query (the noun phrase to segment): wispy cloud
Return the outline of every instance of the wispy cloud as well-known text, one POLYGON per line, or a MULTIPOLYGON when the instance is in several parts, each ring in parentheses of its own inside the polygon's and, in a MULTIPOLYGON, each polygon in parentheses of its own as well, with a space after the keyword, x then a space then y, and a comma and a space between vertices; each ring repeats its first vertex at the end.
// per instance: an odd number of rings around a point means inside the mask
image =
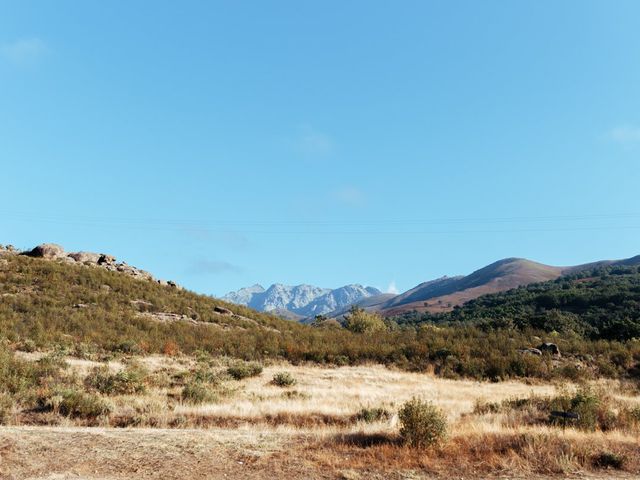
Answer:
POLYGON ((329 135, 307 125, 306 125, 301 128, 299 133, 294 142, 294 149, 299 153, 308 157, 313 157, 324 156, 332 153, 335 147, 333 139, 329 135))
POLYGON ((32 65, 48 52, 48 47, 44 41, 36 37, 17 40, 9 43, 0 44, 0 57, 16 65, 27 66, 32 65))
POLYGON ((640 126, 628 125, 622 125, 614 128, 610 130, 607 134, 607 138, 617 143, 628 146, 638 144, 640 144, 640 126))
POLYGON ((334 201, 346 206, 353 207, 359 207, 363 206, 366 202, 366 195, 358 188, 354 186, 346 186, 341 188, 334 190, 330 192, 330 198, 334 201))
POLYGON ((234 273, 241 273, 243 268, 225 261, 221 261, 204 259, 200 259, 193 262, 188 268, 188 272, 192 274, 205 275, 211 274, 234 273))
POLYGON ((396 285, 395 281, 391 281, 388 286, 385 293, 396 294, 396 295, 399 294, 399 291, 396 285))

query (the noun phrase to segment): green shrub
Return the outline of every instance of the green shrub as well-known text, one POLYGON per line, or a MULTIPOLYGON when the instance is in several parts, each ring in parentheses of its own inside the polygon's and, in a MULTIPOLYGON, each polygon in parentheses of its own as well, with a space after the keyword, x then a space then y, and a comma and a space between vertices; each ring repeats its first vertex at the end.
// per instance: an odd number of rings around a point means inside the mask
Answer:
POLYGON ((502 405, 497 402, 488 402, 482 399, 476 399, 474 406, 473 413, 477 415, 483 415, 491 413, 498 413, 501 409, 502 405))
POLYGON ((10 422, 13 412, 14 404, 14 400, 9 394, 5 393, 0 393, 0 425, 6 425, 10 422))
POLYGON ((291 400, 306 400, 312 397, 308 394, 308 393, 295 390, 287 390, 283 392, 281 396, 286 399, 291 400))
POLYGON ((33 340, 29 339, 25 339, 20 343, 19 348, 20 350, 31 353, 37 351, 37 346, 35 342, 33 340))
POLYGON ((372 423, 374 422, 388 420, 391 416, 390 412, 384 408, 380 407, 376 407, 370 408, 363 407, 355 416, 356 420, 365 422, 366 423, 372 423))
POLYGON ((181 398, 183 402, 193 404, 199 404, 217 401, 219 397, 212 390, 202 383, 195 381, 193 381, 186 384, 183 388, 181 394, 181 398))
POLYGON ((262 365, 254 362, 246 362, 242 363, 239 363, 232 366, 228 367, 227 372, 234 380, 239 380, 260 375, 262 373, 263 369, 262 365))
POLYGON ((350 330, 351 332, 360 334, 365 333, 372 333, 381 332, 388 329, 381 316, 375 313, 368 312, 361 308, 355 306, 351 308, 349 315, 345 315, 345 321, 344 325, 346 329, 350 330))
POLYGON ((193 379, 198 382, 211 384, 216 385, 220 384, 221 380, 220 375, 215 370, 204 363, 200 363, 193 372, 193 379))
MULTIPOLYGON (((579 418, 574 421, 574 425, 581 429, 592 431, 599 427, 604 427, 600 424, 600 420, 607 420, 610 416, 606 406, 598 393, 588 386, 581 386, 574 394, 564 393, 551 400, 551 409, 565 411, 578 414, 579 418)), ((552 423, 558 423, 563 421, 561 419, 552 418, 552 423)))
POLYGON ((295 378, 288 372, 279 372, 273 376, 271 383, 276 386, 283 387, 289 387, 295 385, 297 382, 295 378))
POLYGON ((113 374, 107 366, 95 367, 85 378, 85 384, 88 388, 92 388, 103 394, 110 395, 143 393, 145 389, 144 381, 146 374, 143 370, 136 368, 128 368, 113 374))
POLYGON ((605 468, 622 469, 626 461, 626 457, 622 455, 611 452, 602 452, 593 457, 592 462, 595 467, 601 468, 605 468))
POLYGON ((405 444, 414 447, 428 447, 436 444, 443 440, 446 435, 447 425, 446 418, 440 409, 436 408, 431 402, 427 402, 414 398, 404 403, 398 413, 400 424, 400 434, 405 444))
POLYGON ((54 394, 41 400, 43 407, 47 408, 57 413, 74 418, 95 419, 102 416, 105 416, 111 413, 112 409, 111 405, 98 395, 84 392, 73 389, 65 389, 52 393, 54 394))

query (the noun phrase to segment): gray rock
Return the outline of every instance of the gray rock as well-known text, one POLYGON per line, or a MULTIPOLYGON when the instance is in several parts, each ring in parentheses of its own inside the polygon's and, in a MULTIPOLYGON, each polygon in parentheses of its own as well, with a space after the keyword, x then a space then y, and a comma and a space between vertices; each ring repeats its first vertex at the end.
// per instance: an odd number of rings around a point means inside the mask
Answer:
POLYGON ((540 356, 542 355, 542 351, 536 348, 526 348, 524 349, 520 349, 519 352, 523 354, 530 354, 540 356))
POLYGON ((77 262, 82 263, 86 263, 97 264, 102 256, 102 254, 90 252, 75 252, 67 254, 70 259, 71 258, 77 262))
POLYGON ((111 265, 115 264, 116 260, 117 259, 113 256, 105 254, 101 254, 97 262, 99 266, 100 265, 111 265))
POLYGON ((233 315, 233 312, 230 310, 226 308, 218 306, 215 306, 214 308, 214 312, 223 315, 233 315))
POLYGON ((144 300, 138 299, 134 300, 131 300, 130 302, 132 306, 133 306, 140 311, 148 311, 152 310, 154 306, 153 303, 144 300))
POLYGON ((553 343, 546 342, 541 344, 536 348, 542 352, 544 352, 552 354, 552 355, 560 357, 561 355, 560 351, 557 345, 553 343))
POLYGON ((65 257, 65 253, 63 247, 59 245, 55 244, 40 244, 30 251, 25 253, 25 255, 36 258, 53 259, 61 258, 65 257))

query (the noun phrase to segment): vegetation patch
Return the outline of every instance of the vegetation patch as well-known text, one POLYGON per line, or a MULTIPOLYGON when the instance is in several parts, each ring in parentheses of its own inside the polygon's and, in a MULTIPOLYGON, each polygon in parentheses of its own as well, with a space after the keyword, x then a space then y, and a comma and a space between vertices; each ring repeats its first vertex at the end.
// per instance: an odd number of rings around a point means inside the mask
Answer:
POLYGON ((382 407, 364 407, 355 415, 356 421, 361 421, 367 423, 371 423, 385 421, 391 417, 391 413, 386 409, 382 407))
POLYGON ((201 382, 193 381, 188 383, 182 388, 181 395, 181 400, 186 403, 193 404, 197 404, 210 403, 218 401, 219 397, 211 388, 201 382))
POLYGON ((274 375, 271 381, 271 385, 272 384, 279 387, 289 387, 295 385, 297 381, 290 372, 279 372, 274 375))
POLYGON ((51 411, 73 418, 95 420, 103 416, 109 415, 112 410, 112 405, 97 395, 69 388, 56 390, 48 396, 41 399, 41 403, 42 407, 51 411))
POLYGON ((400 435, 404 443, 412 447, 429 447, 437 444, 445 438, 447 430, 447 421, 442 411, 431 403, 423 401, 417 398, 413 398, 404 404, 401 408, 398 413, 400 424, 400 435))
POLYGON ((244 362, 240 363, 237 363, 227 368, 227 373, 235 380, 242 380, 246 378, 254 377, 258 376, 262 373, 263 369, 262 365, 258 363, 254 362, 244 362))
POLYGON ((93 389, 103 394, 109 395, 138 394, 145 392, 145 378, 147 374, 145 371, 139 368, 128 368, 113 374, 106 365, 100 367, 96 367, 89 373, 85 379, 85 385, 89 388, 93 389))

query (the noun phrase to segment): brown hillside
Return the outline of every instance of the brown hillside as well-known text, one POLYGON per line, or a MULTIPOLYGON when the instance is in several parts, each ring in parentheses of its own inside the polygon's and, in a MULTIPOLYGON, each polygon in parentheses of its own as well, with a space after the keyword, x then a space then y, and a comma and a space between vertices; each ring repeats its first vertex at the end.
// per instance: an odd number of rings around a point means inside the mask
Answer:
POLYGON ((637 256, 630 259, 615 261, 601 261, 576 266, 564 267, 551 266, 519 258, 509 258, 498 261, 463 277, 447 277, 423 283, 412 289, 393 298, 378 308, 381 313, 387 316, 395 315, 410 311, 429 312, 434 313, 448 311, 454 307, 486 294, 495 293, 505 291, 528 284, 553 280, 563 275, 600 266, 618 264, 622 265, 635 264, 639 261, 637 256))

